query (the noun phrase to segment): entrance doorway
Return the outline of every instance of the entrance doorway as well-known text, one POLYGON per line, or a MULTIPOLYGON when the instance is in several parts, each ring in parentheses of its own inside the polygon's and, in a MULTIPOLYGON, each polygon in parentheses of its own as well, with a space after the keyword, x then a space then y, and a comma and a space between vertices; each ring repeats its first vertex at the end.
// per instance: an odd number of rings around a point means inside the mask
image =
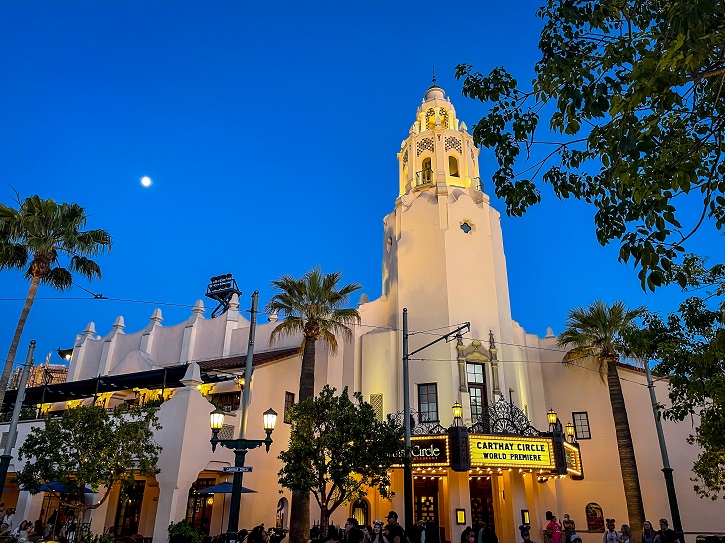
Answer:
POLYGON ((418 478, 414 480, 414 506, 415 522, 423 521, 426 525, 426 543, 439 543, 440 539, 439 528, 439 515, 438 508, 439 504, 438 491, 438 478, 418 478))
POLYGON ((126 497, 125 501, 119 502, 114 527, 114 535, 119 536, 130 536, 138 533, 139 524, 141 509, 145 487, 145 480, 136 480, 134 485, 126 497))
POLYGON ((490 478, 481 476, 482 477, 474 477, 469 480, 469 489, 470 493, 472 521, 474 525, 480 524, 485 521, 490 529, 495 532, 495 526, 494 505, 492 487, 490 478))

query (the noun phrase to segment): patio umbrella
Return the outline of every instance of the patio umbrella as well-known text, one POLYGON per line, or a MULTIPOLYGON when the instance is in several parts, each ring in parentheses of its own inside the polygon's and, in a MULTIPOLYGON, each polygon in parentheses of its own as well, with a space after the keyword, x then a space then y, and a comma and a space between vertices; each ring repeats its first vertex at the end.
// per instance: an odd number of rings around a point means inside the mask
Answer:
MULTIPOLYGON (((48 492, 67 493, 68 489, 60 482, 48 482, 43 484, 39 487, 39 491, 44 492, 48 492)), ((93 493, 93 490, 89 487, 85 485, 84 493, 93 493)))
MULTIPOLYGON (((224 494, 228 493, 232 493, 232 488, 233 484, 226 481, 197 491, 197 493, 202 494, 213 494, 220 493, 224 494)), ((257 491, 251 489, 246 487, 242 487, 242 493, 256 493, 257 491)))
MULTIPOLYGON (((232 488, 233 484, 226 481, 197 491, 200 494, 214 494, 219 493, 223 494, 232 493, 232 488)), ((242 487, 242 493, 256 493, 256 491, 246 487, 242 487)), ((225 510, 225 506, 226 496, 224 496, 222 514, 222 518, 226 518, 225 510)))

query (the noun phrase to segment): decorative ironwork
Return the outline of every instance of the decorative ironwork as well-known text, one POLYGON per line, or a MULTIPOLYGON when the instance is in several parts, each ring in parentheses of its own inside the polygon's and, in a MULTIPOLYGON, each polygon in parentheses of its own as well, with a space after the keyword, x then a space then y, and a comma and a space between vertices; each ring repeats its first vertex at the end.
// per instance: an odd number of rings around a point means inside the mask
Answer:
MULTIPOLYGON (((449 433, 447 429, 440 425, 439 421, 421 421, 422 414, 412 408, 410 411, 411 423, 411 435, 441 435, 449 433)), ((401 412, 392 413, 388 415, 390 417, 401 425, 404 425, 404 414, 402 410, 401 412)))
POLYGON ((502 397, 499 401, 495 402, 487 407, 485 411, 477 417, 474 423, 469 429, 470 433, 485 434, 500 434, 517 435, 533 437, 541 436, 542 432, 533 427, 524 412, 514 404, 508 402, 502 397))

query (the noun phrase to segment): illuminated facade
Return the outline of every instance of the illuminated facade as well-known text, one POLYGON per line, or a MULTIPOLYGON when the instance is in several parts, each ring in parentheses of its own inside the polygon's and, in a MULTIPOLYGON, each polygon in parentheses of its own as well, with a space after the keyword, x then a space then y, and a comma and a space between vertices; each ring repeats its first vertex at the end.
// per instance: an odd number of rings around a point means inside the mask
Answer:
MULTIPOLYGON (((319 390, 325 383, 361 391, 381 417, 391 413, 403 420, 402 313, 407 308, 412 352, 461 323, 470 322, 470 331, 454 341, 435 343, 411 359, 409 391, 415 425, 413 433, 414 518, 428 522, 427 543, 457 542, 463 527, 484 519, 490 521, 502 543, 518 541, 518 525, 527 520, 539 541, 547 510, 574 519, 585 543, 600 542, 599 522, 604 516, 625 523, 627 517, 608 392, 593 365, 565 369, 553 332, 542 338, 529 334, 512 319, 500 216, 481 189, 476 146, 441 88, 429 88, 398 154, 399 197, 384 221, 382 297, 358 304, 362 320, 352 343, 343 343, 335 357, 318 348, 315 381, 319 390), (470 429, 466 443, 469 465, 455 466, 461 455, 447 435, 452 424, 470 429), (562 424, 572 423, 576 445, 552 434, 546 413, 553 407, 562 424), (455 403, 463 407, 460 419, 455 421, 451 409, 455 403)), ((146 329, 127 334, 121 317, 106 336, 98 336, 92 323, 76 338, 66 386, 85 382, 95 393, 84 397, 80 387, 73 403, 99 401, 108 406, 155 402, 163 428, 156 436, 163 448, 159 475, 139 479, 137 491, 127 503, 119 503, 117 492, 91 515, 91 528, 98 533, 113 525, 125 535, 133 531, 165 543, 168 523, 187 518, 213 535, 224 531, 229 499, 222 494, 207 495, 203 489, 228 479, 222 468, 233 464, 233 452, 221 448, 212 454, 208 418, 213 400, 227 411, 237 410, 241 382, 230 377, 241 373, 250 326, 234 296, 228 311, 214 319, 204 318, 205 306, 199 301, 186 322, 162 327, 161 311, 155 310, 146 329)), ((253 472, 244 475, 244 486, 257 492, 243 495, 240 525, 249 528, 257 524, 288 526, 289 492, 276 484, 280 464, 276 457, 289 439, 289 426, 283 422, 285 407, 295 401, 300 371, 299 338, 289 338, 271 350, 268 341, 274 322, 258 325, 248 436, 262 438, 261 413, 271 407, 280 414, 270 455, 258 449, 246 456, 253 472)), ((649 398, 643 372, 623 366, 619 368, 630 418, 646 514, 650 520, 670 516, 649 398)), ((719 504, 700 501, 691 490, 690 467, 698 451, 685 443, 690 427, 665 423, 685 531, 709 533, 725 531, 719 504)), ((403 469, 395 467, 392 476, 394 500, 385 500, 372 490, 364 501, 341 507, 332 517, 337 525, 352 515, 369 524, 394 508, 403 519, 403 469)), ((11 486, 5 497, 6 506, 17 502, 18 517, 36 519, 53 507, 47 495, 32 496, 11 486)), ((42 414, 71 406, 54 395, 59 387, 33 388, 42 414)), ((22 441, 36 420, 21 423, 18 444, 22 441)), ((660 384, 657 395, 664 401, 667 390, 660 384)), ((225 437, 233 437, 234 427, 230 423, 225 437)))

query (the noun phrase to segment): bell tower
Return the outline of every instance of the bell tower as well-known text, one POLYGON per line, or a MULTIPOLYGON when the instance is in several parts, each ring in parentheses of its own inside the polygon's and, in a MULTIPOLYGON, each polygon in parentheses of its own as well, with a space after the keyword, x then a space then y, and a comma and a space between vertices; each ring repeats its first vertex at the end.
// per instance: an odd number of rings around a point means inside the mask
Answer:
POLYGON ((421 105, 417 110, 416 119, 410 129, 408 138, 402 142, 398 156, 399 164, 400 196, 412 190, 424 190, 442 183, 454 187, 481 189, 478 165, 478 150, 474 144, 465 124, 457 119, 455 110, 449 99, 445 97, 444 90, 437 85, 433 84, 427 91, 421 105))

